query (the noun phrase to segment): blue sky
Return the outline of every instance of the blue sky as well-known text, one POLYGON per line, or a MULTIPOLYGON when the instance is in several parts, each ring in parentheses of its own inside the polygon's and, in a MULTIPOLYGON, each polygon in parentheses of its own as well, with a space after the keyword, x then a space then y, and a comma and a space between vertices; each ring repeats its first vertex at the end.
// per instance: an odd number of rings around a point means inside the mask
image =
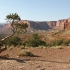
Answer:
POLYGON ((0 0, 0 22, 6 22, 5 18, 7 14, 8 15, 10 13, 18 13, 18 14, 21 18, 22 20, 26 20, 41 21, 52 21, 61 19, 65 19, 70 17, 70 0, 0 0))

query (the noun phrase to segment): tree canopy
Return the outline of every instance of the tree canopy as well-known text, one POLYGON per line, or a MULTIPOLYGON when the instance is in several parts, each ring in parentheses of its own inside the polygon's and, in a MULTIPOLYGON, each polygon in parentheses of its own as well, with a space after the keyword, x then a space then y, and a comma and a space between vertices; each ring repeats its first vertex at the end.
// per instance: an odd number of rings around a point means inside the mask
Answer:
MULTIPOLYGON (((12 34, 0 40, 2 44, 6 44, 3 42, 7 39, 11 38, 16 32, 17 31, 26 33, 24 32, 28 31, 25 29, 28 27, 27 23, 19 23, 20 19, 21 20, 20 16, 16 13, 11 13, 13 14, 8 14, 6 17, 7 22, 11 24, 12 30, 12 34)), ((5 47, 6 49, 6 46, 5 47)))

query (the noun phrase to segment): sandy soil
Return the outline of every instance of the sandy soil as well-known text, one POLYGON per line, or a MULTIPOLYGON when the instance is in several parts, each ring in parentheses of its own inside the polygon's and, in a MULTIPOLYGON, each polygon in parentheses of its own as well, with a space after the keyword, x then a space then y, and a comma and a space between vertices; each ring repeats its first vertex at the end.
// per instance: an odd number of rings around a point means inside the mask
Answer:
POLYGON ((26 49, 29 50, 34 54, 38 56, 36 57, 22 57, 18 58, 17 55, 17 53, 21 50, 17 48, 18 49, 15 48, 11 50, 9 50, 9 49, 1 53, 0 55, 9 54, 10 57, 7 59, 1 59, 0 57, 0 70, 70 70, 70 46, 66 47, 61 48, 63 49, 55 48, 46 48, 42 49, 40 48, 36 48, 26 49))

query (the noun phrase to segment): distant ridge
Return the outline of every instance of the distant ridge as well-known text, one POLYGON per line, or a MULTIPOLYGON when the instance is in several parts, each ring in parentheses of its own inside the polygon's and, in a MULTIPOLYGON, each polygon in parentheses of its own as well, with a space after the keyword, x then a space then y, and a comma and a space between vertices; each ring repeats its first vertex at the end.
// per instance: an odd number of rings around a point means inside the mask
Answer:
MULTIPOLYGON (((68 19, 64 19, 56 21, 36 21, 26 20, 22 20, 18 22, 20 23, 24 22, 22 23, 27 23, 28 25, 28 29, 29 31, 34 30, 47 30, 51 29, 60 30, 69 29, 70 27, 70 18, 66 18, 68 19)), ((1 24, 0 25, 0 33, 9 33, 11 31, 11 27, 10 24, 6 24, 5 22, 5 24, 3 23, 1 24)))

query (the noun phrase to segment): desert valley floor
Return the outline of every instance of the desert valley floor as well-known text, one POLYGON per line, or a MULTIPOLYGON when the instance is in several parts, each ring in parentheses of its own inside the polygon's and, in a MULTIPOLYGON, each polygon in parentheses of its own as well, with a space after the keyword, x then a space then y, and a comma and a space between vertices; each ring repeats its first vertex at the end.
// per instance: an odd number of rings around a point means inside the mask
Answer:
POLYGON ((19 48, 15 48, 10 51, 9 49, 8 49, 0 54, 0 57, 2 55, 9 54, 9 58, 5 59, 0 58, 0 70, 70 70, 70 46, 64 46, 66 47, 58 48, 42 48, 44 49, 40 48, 32 48, 26 49, 24 50, 29 50, 34 54, 38 56, 34 57, 18 57, 17 54, 20 50, 19 48))

